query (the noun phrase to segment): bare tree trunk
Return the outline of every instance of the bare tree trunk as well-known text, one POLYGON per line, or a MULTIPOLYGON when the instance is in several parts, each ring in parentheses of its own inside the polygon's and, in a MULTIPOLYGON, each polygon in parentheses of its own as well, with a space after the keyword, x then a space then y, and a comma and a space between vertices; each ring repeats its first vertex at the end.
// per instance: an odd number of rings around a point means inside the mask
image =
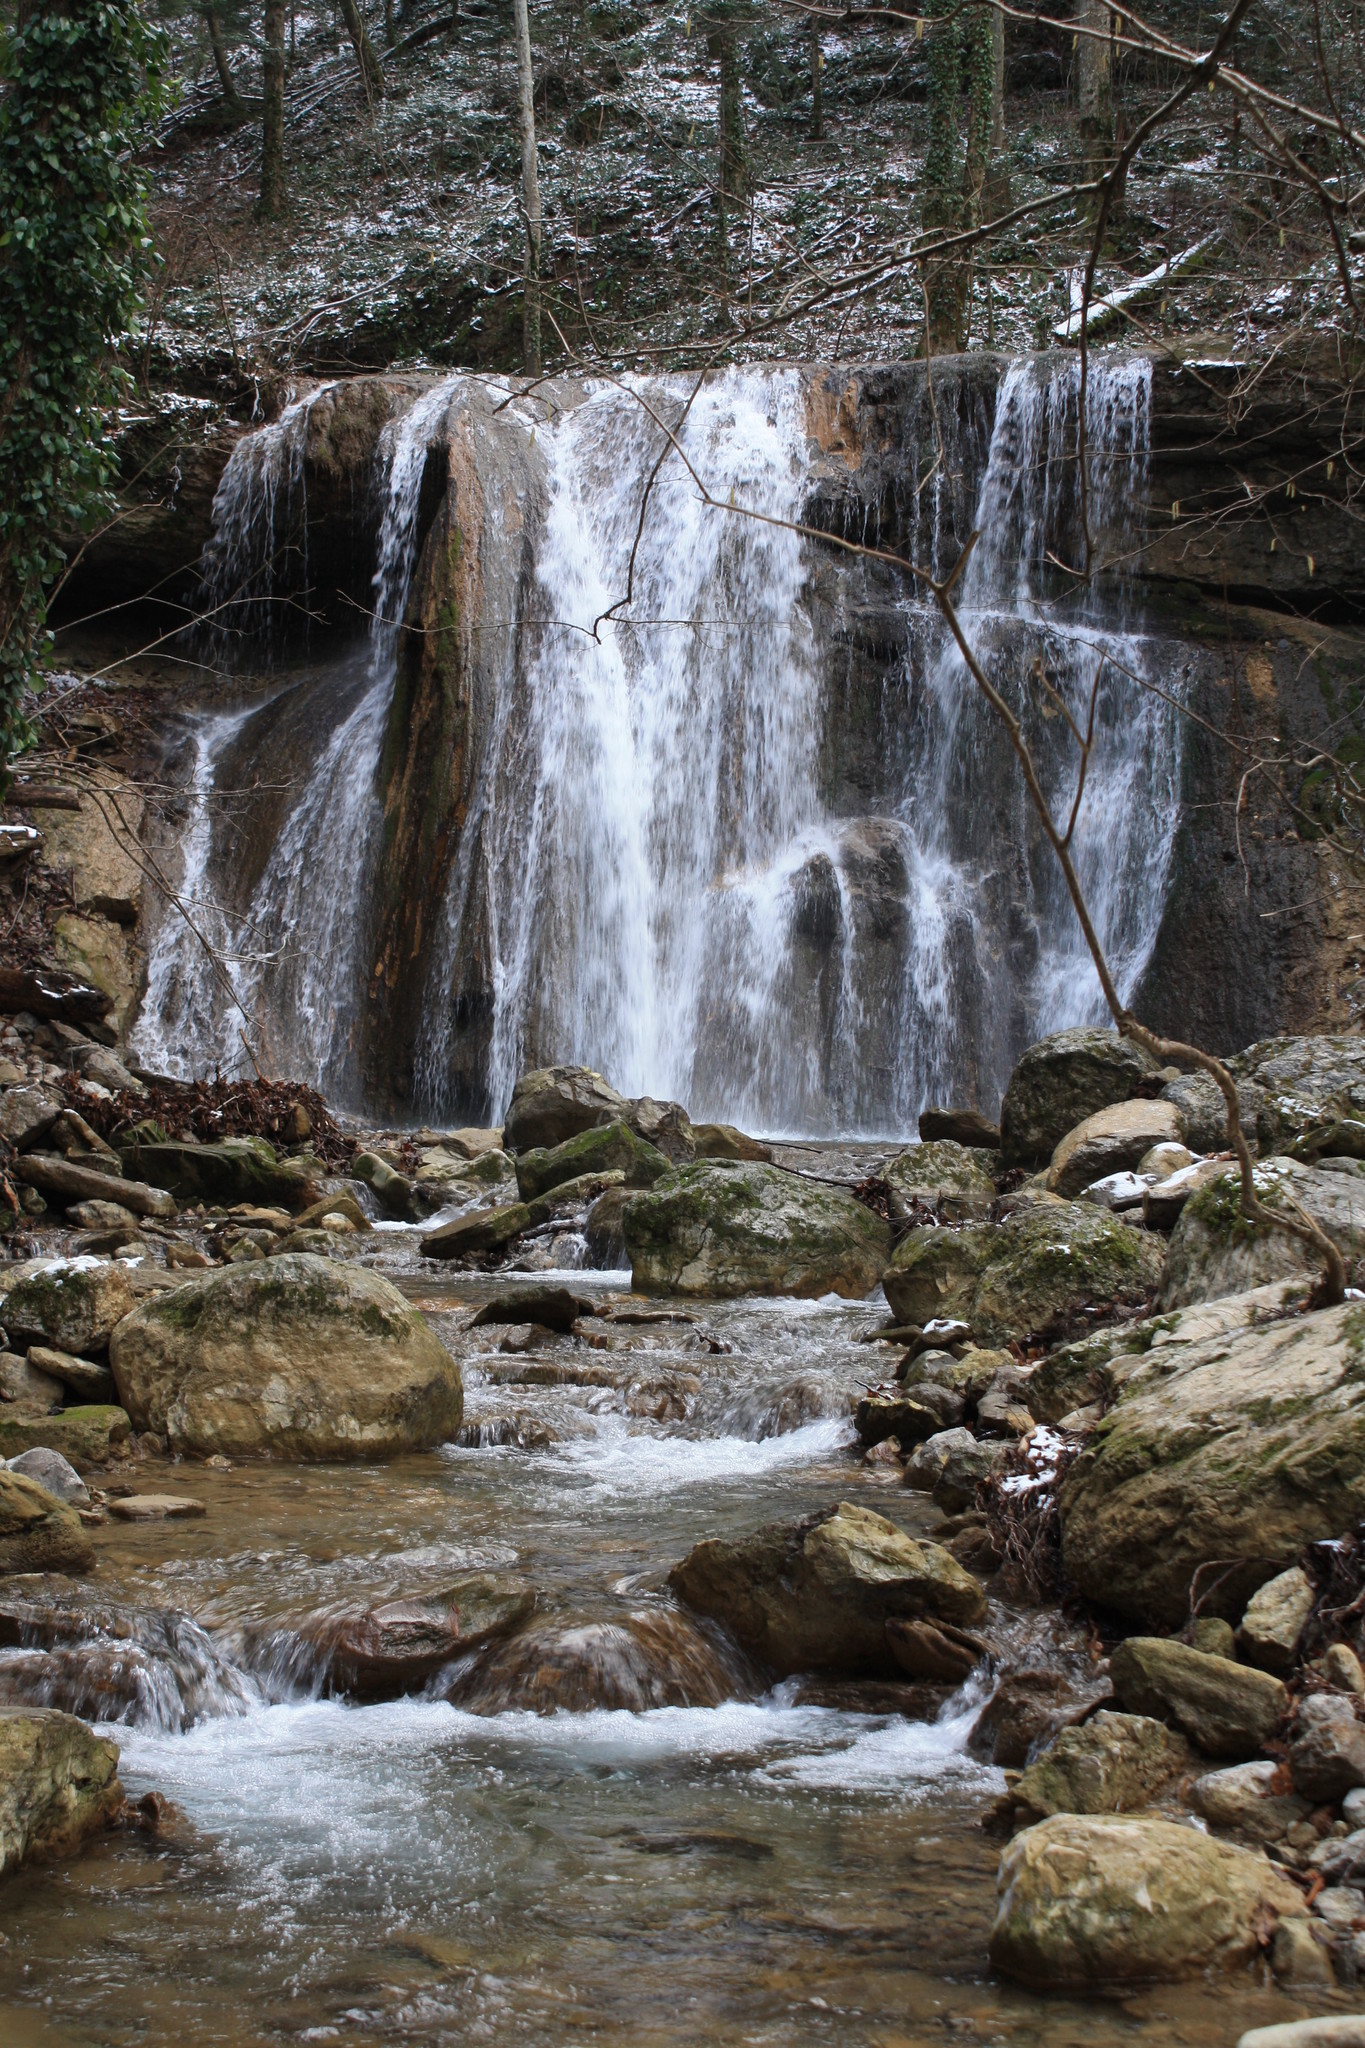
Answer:
POLYGON ((823 139, 823 102, 822 83, 823 61, 820 28, 818 17, 811 15, 809 27, 809 43, 812 108, 810 131, 810 140, 817 141, 823 139))
POLYGON ((522 202, 526 231, 526 248, 523 335, 524 368, 528 376, 539 376, 542 370, 540 265, 541 261, 542 221, 538 179, 533 93, 534 81, 529 25, 528 0, 513 0, 518 69, 518 106, 522 169, 522 202))
POLYGON ((257 212, 263 218, 280 218, 286 209, 285 165, 284 158, 285 0, 265 0, 264 25, 262 150, 260 193, 257 212))
POLYGON ((719 49, 721 73, 719 110, 720 118, 720 150, 719 181, 723 204, 732 201, 742 204, 748 194, 748 178, 742 102, 742 87, 737 36, 733 27, 728 25, 719 32, 719 49))
POLYGON ((246 120, 246 110, 231 70, 227 55, 221 21, 213 4, 205 4, 202 9, 225 107, 230 118, 236 121, 246 120))
POLYGON ((1110 12, 1105 0, 1076 0, 1075 18, 1078 30, 1075 58, 1075 88, 1081 137, 1088 161, 1102 171, 1108 164, 1114 139, 1110 29, 1110 12))
POLYGON ((340 0, 341 10, 346 27, 354 48, 364 88, 371 103, 384 97, 385 83, 382 65, 367 31, 356 0, 340 0))
POLYGON ((392 49, 395 39, 395 20, 393 0, 384 0, 384 23, 386 47, 392 49))

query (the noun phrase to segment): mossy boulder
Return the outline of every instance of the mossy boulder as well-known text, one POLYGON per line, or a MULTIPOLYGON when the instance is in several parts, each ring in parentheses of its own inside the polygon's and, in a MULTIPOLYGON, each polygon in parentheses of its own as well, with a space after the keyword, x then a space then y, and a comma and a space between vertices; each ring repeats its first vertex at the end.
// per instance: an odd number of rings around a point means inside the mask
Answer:
POLYGON ((1001 1154, 1006 1167, 1047 1162, 1065 1134, 1102 1109, 1136 1095, 1144 1082, 1151 1083, 1159 1071, 1157 1063, 1140 1047, 1109 1029, 1079 1027, 1052 1034, 1028 1049, 1014 1069, 1004 1095, 1001 1113, 1001 1154))
POLYGON ((0 1312, 12 1342, 47 1345, 74 1355, 94 1355, 105 1350, 114 1325, 135 1306, 126 1268, 114 1262, 82 1261, 56 1263, 48 1270, 23 1277, 4 1294, 0 1312))
POLYGON ((1365 1039, 1354 1034, 1284 1037, 1258 1042, 1227 1062, 1235 1077, 1257 1093, 1256 1135, 1263 1155, 1288 1151, 1306 1159, 1332 1155, 1365 1156, 1365 1039))
POLYGON ((963 1628, 982 1622, 987 1599, 979 1582, 943 1546, 911 1538, 885 1518, 859 1506, 844 1503, 793 1524, 771 1524, 739 1539, 710 1539, 699 1544, 669 1575, 670 1588, 691 1609, 725 1625, 747 1651, 780 1675, 820 1669, 848 1675, 893 1675, 900 1669, 886 1642, 886 1622, 894 1618, 939 1620, 963 1628))
POLYGON ((337 1460, 374 1459, 431 1446, 454 1437, 463 1412, 460 1369, 416 1310, 381 1275, 307 1254, 288 1254, 207 1273, 144 1303, 118 1326, 111 1344, 111 1366, 125 1405, 137 1428, 164 1433, 173 1448, 206 1454, 337 1460))
POLYGON ((1365 1516, 1365 1305, 1351 1303, 1311 1314, 1217 1333, 1188 1345, 1156 1347, 1133 1363, 1120 1399, 1064 1480, 1060 1495, 1065 1570, 1084 1596, 1152 1628, 1175 1629, 1188 1617, 1191 1580, 1200 1567, 1209 1567, 1206 1609, 1237 1619, 1255 1588, 1295 1562, 1304 1545, 1354 1529, 1365 1516))
POLYGON ((1280 1680, 1269 1673, 1167 1638, 1133 1636, 1118 1645, 1111 1656, 1111 1677, 1118 1702, 1136 1715, 1169 1717, 1204 1753, 1243 1761, 1261 1752, 1287 1713, 1290 1695, 1280 1680))
POLYGON ((921 1144, 896 1156, 881 1172, 890 1187, 893 1216, 900 1209, 902 1222, 912 1202, 932 1208, 943 1221, 984 1218, 995 1196, 999 1154, 946 1139, 921 1144))
POLYGON ((117 1777, 118 1747, 71 1715, 51 1709, 0 1707, 0 1876, 27 1861, 47 1859, 72 1852, 86 1836, 111 1823, 123 1804, 123 1791, 117 1777))
POLYGON ((56 1414, 38 1418, 11 1418, 0 1409, 0 1457, 11 1458, 33 1448, 47 1448, 57 1452, 83 1474, 107 1465, 113 1452, 130 1438, 130 1419, 124 1408, 110 1404, 93 1404, 70 1407, 56 1414))
POLYGON ((520 1153, 514 1162, 518 1189, 522 1202, 529 1202, 563 1184, 586 1176, 612 1172, 624 1173, 624 1184, 632 1189, 649 1188, 671 1170, 671 1160, 636 1134, 625 1121, 617 1120, 588 1129, 552 1148, 536 1148, 520 1153))
POLYGON ((1175 1776, 1192 1767, 1193 1755, 1187 1742, 1158 1719, 1142 1714, 1100 1712, 1080 1727, 1064 1728, 1050 1748, 1029 1765, 1011 1791, 1016 1816, 1031 1822, 1058 1813, 1098 1814, 1131 1811, 1147 1806, 1175 1776))
POLYGON ((635 1287, 649 1293, 728 1297, 747 1294, 817 1296, 830 1292, 861 1299, 876 1286, 891 1248, 890 1225, 842 1188, 815 1182, 762 1163, 708 1161, 677 1169, 623 1204, 623 1229, 635 1287))
POLYGON ((169 1192, 182 1202, 199 1201, 228 1207, 243 1203, 301 1209, 316 1201, 322 1193, 314 1171, 306 1161, 278 1157, 268 1141, 255 1137, 240 1137, 204 1144, 187 1141, 141 1142, 135 1138, 120 1149, 127 1175, 169 1192))
POLYGON ((998 1879, 999 1905, 988 1948, 993 1967, 1039 1991, 1072 1989, 1093 1995, 1097 1988, 1135 1982, 1173 1981, 1213 1969, 1241 1968, 1255 1960, 1277 1917, 1300 1918, 1307 1912, 1301 1892, 1259 1852, 1214 1840, 1192 1828, 1145 1816, 1086 1816, 1058 1814, 1018 1834, 1002 1856, 998 1879))
POLYGON ((1024 1206, 999 1225, 969 1225, 957 1231, 932 1225, 910 1231, 897 1248, 882 1284, 898 1321, 922 1324, 938 1316, 967 1321, 978 1343, 999 1344, 1036 1332, 1086 1306, 1139 1302, 1154 1293, 1161 1275, 1161 1241, 1089 1203, 1065 1203, 1047 1197, 1024 1206))
POLYGON ((79 1573, 91 1570, 95 1562, 92 1545, 75 1509, 33 1479, 0 1467, 0 1574, 46 1572, 79 1573))
MULTIPOLYGON (((1310 1248, 1282 1230, 1247 1219, 1240 1207, 1240 1174, 1234 1166, 1197 1188, 1185 1203, 1173 1231, 1160 1293, 1162 1309, 1234 1295, 1278 1280, 1316 1273, 1319 1263, 1310 1248)), ((1266 1207, 1291 1213, 1290 1203, 1300 1205, 1338 1247, 1348 1264, 1365 1254, 1365 1168, 1358 1173, 1350 1160, 1328 1169, 1282 1156, 1262 1160, 1253 1170, 1257 1194, 1266 1207)))
POLYGON ((508 1153, 554 1148, 598 1123, 601 1118, 624 1119, 630 1115, 630 1105, 596 1070, 575 1066, 558 1066, 526 1073, 516 1082, 503 1127, 503 1144, 508 1153))

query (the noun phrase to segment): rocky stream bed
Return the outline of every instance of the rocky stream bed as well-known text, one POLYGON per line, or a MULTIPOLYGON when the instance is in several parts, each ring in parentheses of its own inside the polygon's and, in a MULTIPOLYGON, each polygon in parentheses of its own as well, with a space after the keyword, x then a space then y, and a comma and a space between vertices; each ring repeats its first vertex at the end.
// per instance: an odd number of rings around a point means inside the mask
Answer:
POLYGON ((1351 2012, 1365 1955, 1364 1470, 1360 1455, 1365 1055, 1355 1037, 1272 1041, 1234 1061, 1266 1200, 1292 1195, 1337 1240, 1348 1263, 1347 1301, 1315 1310, 1300 1248, 1239 1216, 1216 1092, 1089 1028, 1044 1039, 1015 1068, 998 1127, 970 1112, 927 1113, 919 1146, 768 1144, 567 1067, 523 1077, 501 1129, 392 1133, 340 1123, 307 1091, 157 1082, 68 1020, 76 994, 48 977, 49 1019, 22 1011, 0 1030, 10 1261, 0 1272, 0 1850, 5 1868, 0 2010, 19 2041, 459 2040, 1233 2042, 1249 2029, 1351 2012))

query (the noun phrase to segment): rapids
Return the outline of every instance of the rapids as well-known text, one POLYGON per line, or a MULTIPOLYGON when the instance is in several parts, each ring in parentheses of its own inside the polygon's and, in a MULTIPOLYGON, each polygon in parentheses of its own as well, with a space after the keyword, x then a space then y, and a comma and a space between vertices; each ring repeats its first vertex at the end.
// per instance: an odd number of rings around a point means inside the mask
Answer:
MULTIPOLYGON (((358 2042, 912 2044, 949 2039, 1109 2048, 1133 2039, 1219 2048, 1230 2039, 1227 1991, 1198 1985, 1130 1995, 1112 2006, 1034 1997, 992 1979, 984 1964, 999 1844, 978 1826, 1003 1780, 964 1748, 982 1690, 974 1681, 928 1722, 809 1701, 796 1683, 703 1705, 550 1714, 457 1707, 430 1696, 362 1708, 319 1697, 306 1676, 249 1662, 248 1634, 344 1598, 364 1602, 435 1590, 463 1571, 514 1571, 537 1589, 540 1623, 581 1632, 674 1613, 663 1573, 693 1542, 852 1496, 918 1533, 938 1519, 925 1498, 876 1480, 855 1462, 845 1404, 872 1369, 858 1337, 877 1312, 842 1302, 737 1302, 697 1308, 695 1323, 620 1328, 609 1350, 549 1352, 616 1368, 615 1385, 518 1384, 526 1359, 498 1350, 498 1326, 462 1338, 459 1327, 488 1281, 410 1276, 403 1284, 465 1356, 472 1415, 532 1417, 556 1439, 540 1451, 450 1449, 383 1468, 180 1467, 171 1483, 206 1502, 204 1520, 102 1531, 99 1598, 181 1610, 241 1679, 239 1698, 197 1702, 188 1727, 153 1688, 113 1728, 129 1795, 157 1791, 179 1810, 158 1833, 106 1836, 71 1863, 8 1884, 0 1964, 0 2029, 6 2042, 150 2048, 337 2040, 358 2042), (632 1391, 672 1381, 688 1410, 663 1421, 632 1411, 632 1391), (778 1434, 771 1423, 793 1385, 805 1390, 778 1434)), ((1063 1628, 993 1608, 990 1633, 1065 1661, 1076 1653, 1063 1628)), ((1297 2001, 1247 1982, 1236 1993, 1237 2026, 1293 2015, 1297 2001)))

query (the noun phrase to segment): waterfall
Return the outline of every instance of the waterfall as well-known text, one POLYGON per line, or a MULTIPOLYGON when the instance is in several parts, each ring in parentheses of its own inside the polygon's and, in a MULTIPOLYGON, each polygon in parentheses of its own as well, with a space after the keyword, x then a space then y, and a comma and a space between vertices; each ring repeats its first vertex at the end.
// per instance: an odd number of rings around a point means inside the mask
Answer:
MULTIPOLYGON (((204 944, 171 909, 164 913, 149 960, 148 988, 132 1039, 139 1056, 166 1072, 188 1074, 211 1060, 226 1069, 240 1065, 245 1017, 275 1067, 345 1100, 357 1092, 354 1057, 365 975, 366 914, 380 815, 377 774, 396 670, 397 639, 415 564, 419 498, 426 455, 445 419, 456 379, 432 386, 384 427, 377 452, 382 498, 369 646, 331 663, 319 690, 335 719, 294 803, 288 809, 248 905, 233 912, 208 888, 216 869, 231 869, 231 850, 215 847, 214 810, 225 802, 218 776, 230 749, 248 744, 258 712, 251 709, 206 720, 196 729, 182 892, 190 891, 203 916, 195 916, 235 985, 239 1004, 232 1004, 204 944)), ((276 576, 275 507, 301 489, 300 449, 314 393, 289 408, 278 423, 238 443, 215 501, 215 536, 206 554, 204 577, 208 592, 254 590, 276 576)))
MULTIPOLYGON (((1041 1032, 1103 1016, 1099 989, 1055 862, 1028 808, 1016 761, 922 589, 838 555, 798 531, 814 501, 809 372, 768 368, 559 386, 557 397, 473 402, 473 378, 433 386, 384 429, 377 460, 383 496, 369 644, 282 688, 266 707, 200 722, 184 884, 197 903, 223 891, 236 857, 211 808, 272 758, 279 703, 307 700, 313 740, 304 774, 272 825, 265 853, 213 930, 274 1065, 360 1107, 359 1039, 371 951, 368 905, 379 846, 377 773, 394 683, 397 633, 412 576, 426 452, 448 435, 530 437, 544 490, 485 484, 485 548, 526 566, 472 622, 484 663, 463 823, 432 929, 411 1082, 417 1114, 498 1117, 526 1065, 583 1060, 627 1093, 651 1093, 767 1133, 908 1135, 925 1101, 974 1099, 991 1108, 1021 1047, 1041 1032), (862 610, 878 607, 879 627, 875 704, 852 651, 862 610)), ((1091 354, 1081 490, 1079 362, 1068 356, 1010 364, 978 419, 941 365, 901 448, 905 542, 941 569, 971 524, 980 535, 957 592, 965 631, 995 684, 1022 713, 1057 814, 1068 813, 1078 762, 1062 709, 1095 735, 1073 847, 1094 916, 1124 994, 1137 986, 1161 922, 1179 805, 1180 731, 1174 707, 1151 687, 1152 650, 1131 596, 1150 434, 1151 369, 1140 356, 1091 354)), ((272 563, 301 496, 306 400, 238 447, 219 493, 206 574, 213 590, 272 594, 272 563)), ((240 1058, 239 1027, 201 948, 172 917, 157 938, 136 1044, 170 1071, 240 1058)), ((877 540, 884 509, 853 492, 849 531, 877 540)))

